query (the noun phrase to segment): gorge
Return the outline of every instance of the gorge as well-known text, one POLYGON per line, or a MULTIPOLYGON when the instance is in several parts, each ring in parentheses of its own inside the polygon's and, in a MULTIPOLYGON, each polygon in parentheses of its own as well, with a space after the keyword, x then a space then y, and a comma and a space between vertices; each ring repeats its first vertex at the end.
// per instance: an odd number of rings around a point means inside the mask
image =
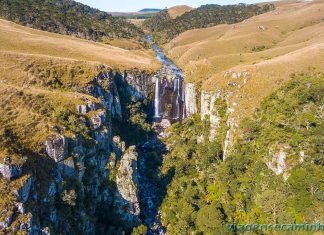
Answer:
POLYGON ((0 4, 0 234, 35 235, 192 235, 238 234, 242 231, 229 231, 227 224, 312 224, 324 220, 323 168, 324 124, 323 17, 324 5, 320 0, 308 1, 280 1, 268 4, 207 5, 196 8, 180 6, 152 14, 144 21, 111 16, 107 13, 73 1, 57 0, 3 0, 0 4))

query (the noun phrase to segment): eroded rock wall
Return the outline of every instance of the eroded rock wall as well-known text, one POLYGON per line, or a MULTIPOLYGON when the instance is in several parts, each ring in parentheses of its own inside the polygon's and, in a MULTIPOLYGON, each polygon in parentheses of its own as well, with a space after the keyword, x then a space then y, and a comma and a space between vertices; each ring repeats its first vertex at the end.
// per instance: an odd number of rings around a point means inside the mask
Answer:
MULTIPOLYGON (((54 133, 44 141, 43 153, 37 153, 44 159, 46 167, 27 174, 21 169, 24 167, 6 162, 0 163, 1 181, 7 181, 8 185, 16 185, 11 192, 14 198, 8 210, 0 215, 0 231, 6 233, 19 232, 29 234, 77 234, 79 230, 86 234, 105 234, 110 223, 104 223, 100 220, 108 221, 112 218, 105 218, 101 219, 102 215, 115 215, 113 219, 120 221, 124 228, 135 226, 141 223, 139 216, 140 210, 137 192, 137 153, 135 148, 131 147, 126 150, 126 143, 118 136, 113 136, 113 118, 119 120, 123 118, 121 100, 116 79, 124 79, 127 83, 128 94, 141 99, 150 97, 151 74, 126 72, 122 75, 109 70, 101 72, 90 82, 79 90, 85 94, 84 103, 77 105, 75 109, 84 125, 90 129, 87 138, 76 133, 67 133, 64 128, 54 127, 54 133), (91 97, 96 98, 100 103, 94 102, 91 97)), ((119 232, 121 228, 112 228, 119 232)))

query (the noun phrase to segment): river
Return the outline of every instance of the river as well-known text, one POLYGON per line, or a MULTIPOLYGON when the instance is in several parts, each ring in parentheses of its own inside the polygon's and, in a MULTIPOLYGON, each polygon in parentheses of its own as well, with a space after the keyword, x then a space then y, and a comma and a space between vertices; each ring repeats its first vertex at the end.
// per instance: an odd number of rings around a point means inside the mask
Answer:
POLYGON ((164 136, 164 132, 168 125, 161 125, 158 123, 172 122, 179 121, 185 117, 184 96, 184 80, 182 72, 175 64, 175 63, 166 57, 163 50, 159 48, 157 44, 153 42, 151 37, 149 34, 146 38, 147 42, 152 46, 158 60, 162 63, 162 68, 157 74, 155 82, 154 95, 154 121, 155 133, 145 144, 140 147, 139 156, 139 187, 141 202, 141 213, 144 224, 148 227, 148 235, 156 234, 161 235, 165 234, 165 229, 162 225, 161 221, 161 217, 159 209, 166 191, 166 186, 165 182, 160 174, 160 167, 162 164, 164 154, 167 152, 166 148, 160 138, 164 136))

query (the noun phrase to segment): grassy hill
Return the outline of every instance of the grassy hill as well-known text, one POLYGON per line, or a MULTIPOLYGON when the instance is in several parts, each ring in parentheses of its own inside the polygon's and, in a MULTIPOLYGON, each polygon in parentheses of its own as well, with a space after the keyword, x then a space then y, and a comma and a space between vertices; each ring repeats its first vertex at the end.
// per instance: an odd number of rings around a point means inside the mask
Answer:
MULTIPOLYGON (((29 219, 33 216, 33 223, 52 223, 41 219, 51 206, 47 202, 44 208, 33 195, 37 194, 38 199, 48 197, 48 188, 53 176, 52 172, 58 166, 44 153, 44 144, 47 139, 54 134, 61 133, 68 138, 80 137, 92 146, 96 146, 96 142, 93 138, 95 131, 91 125, 91 119, 100 112, 105 110, 102 105, 103 100, 90 92, 87 88, 92 87, 102 87, 101 93, 113 95, 115 86, 114 79, 117 73, 122 74, 124 70, 132 70, 134 74, 144 72, 149 73, 159 68, 159 64, 155 61, 155 54, 150 50, 128 50, 96 42, 29 28, 4 20, 0 20, 0 163, 11 164, 22 168, 22 174, 10 180, 6 179, 1 170, 0 185, 0 222, 5 221, 9 217, 11 221, 5 226, 0 226, 0 234, 28 234, 26 227, 17 232, 23 222, 29 223, 29 219), (17 195, 31 180, 31 175, 36 187, 31 190, 26 188, 28 201, 24 203, 24 213, 18 212, 15 203, 19 200, 17 195), (87 105, 88 101, 96 105, 96 109, 83 114, 77 112, 76 105, 87 105), (105 77, 100 86, 95 78, 101 75, 105 72, 105 77)), ((70 188, 57 192, 58 200, 52 198, 50 203, 58 212, 58 217, 61 217, 64 224, 72 224, 68 232, 60 232, 65 230, 65 226, 51 227, 51 233, 58 234, 79 234, 84 233, 78 227, 82 219, 70 211, 82 210, 75 202, 60 207, 57 203, 63 202, 66 198, 64 192, 71 192, 74 199, 80 183, 76 183, 74 175, 69 178, 63 171, 64 187, 68 184, 70 188)), ((100 227, 104 229, 116 229, 110 225, 116 223, 120 218, 110 210, 100 209, 108 217, 112 214, 114 222, 104 222, 102 226, 98 225, 94 230, 100 227)), ((78 204, 83 205, 95 205, 96 201, 83 194, 78 193, 78 204)), ((83 179, 89 179, 93 177, 99 177, 96 168, 87 167, 88 173, 79 182, 83 183, 83 179)), ((111 115, 107 114, 107 120, 105 124, 112 132, 111 115)), ((122 225, 117 225, 119 230, 128 229, 122 225)), ((71 155, 66 158, 73 162, 71 155)), ((110 134, 107 134, 107 142, 110 138, 110 134)), ((97 232, 101 234, 109 234, 105 232, 97 232)), ((119 231, 110 234, 120 234, 119 231)), ((90 214, 89 209, 84 210, 90 214)), ((112 110, 107 108, 107 113, 112 110)), ((109 142, 104 146, 110 146, 109 142)))
POLYGON ((324 59, 324 26, 323 17, 324 5, 323 1, 303 2, 293 2, 278 2, 275 11, 256 16, 239 23, 231 25, 224 24, 209 28, 190 30, 180 35, 165 46, 167 52, 185 72, 186 80, 202 84, 202 88, 206 90, 215 90, 222 89, 233 92, 231 103, 236 105, 235 112, 238 117, 248 116, 272 90, 291 78, 295 74, 306 73, 310 71, 323 72, 324 59), (232 73, 244 73, 249 75, 244 79, 242 75, 235 78, 232 73))
POLYGON ((50 33, 21 26, 11 22, 3 20, 0 20, 0 53, 7 53, 16 54, 21 56, 30 55, 37 57, 52 57, 67 60, 71 60, 86 61, 90 63, 102 63, 117 68, 137 68, 150 70, 156 68, 157 64, 155 64, 154 55, 152 51, 138 50, 127 50, 117 47, 111 46, 104 44, 57 34, 50 33))
POLYGON ((0 73, 1 121, 0 136, 5 135, 4 130, 7 126, 14 130, 22 141, 27 141, 26 146, 37 148, 38 144, 43 142, 48 133, 48 125, 54 122, 45 114, 63 106, 72 107, 83 102, 84 94, 75 93, 75 87, 81 87, 93 79, 98 73, 97 65, 104 64, 116 70, 133 69, 152 71, 158 69, 159 65, 155 61, 153 51, 127 50, 99 43, 57 34, 32 29, 0 19, 0 73), (29 130, 28 126, 33 128, 33 132, 29 130))
POLYGON ((181 33, 191 29, 200 28, 204 28, 224 23, 231 24, 239 22, 251 17, 268 11, 273 9, 273 5, 266 4, 262 6, 252 5, 247 5, 243 4, 222 6, 211 4, 209 5, 205 5, 193 10, 187 12, 183 14, 184 10, 189 10, 183 7, 171 9, 171 15, 168 9, 163 10, 150 19, 146 20, 144 23, 144 27, 151 32, 154 38, 161 43, 167 42, 181 33), (178 14, 179 16, 174 19, 178 14))
POLYGON ((57 33, 70 35, 86 39, 105 42, 109 39, 116 38, 124 38, 136 40, 142 40, 143 34, 142 30, 122 18, 114 17, 107 13, 76 2, 71 0, 2 0, 0 3, 0 17, 29 27, 57 33))
POLYGON ((168 13, 171 17, 172 18, 174 19, 186 13, 187 12, 191 11, 193 8, 189 6, 185 5, 180 5, 178 6, 172 7, 168 9, 168 13))

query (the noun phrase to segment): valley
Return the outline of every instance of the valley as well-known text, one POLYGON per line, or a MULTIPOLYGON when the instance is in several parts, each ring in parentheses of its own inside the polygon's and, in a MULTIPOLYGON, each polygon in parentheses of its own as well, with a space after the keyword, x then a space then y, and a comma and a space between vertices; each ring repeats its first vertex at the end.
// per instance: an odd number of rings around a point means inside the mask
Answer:
MULTIPOLYGON (((73 1, 48 0, 43 3, 37 0, 0 2, 0 234, 83 234, 87 235, 126 234, 138 235, 239 234, 240 231, 229 231, 226 224, 280 224, 317 223, 323 221, 324 203, 323 196, 324 112, 324 46, 323 1, 282 1, 247 5, 243 4, 222 6, 211 4, 195 8, 182 5, 163 10, 145 9, 137 14, 152 14, 140 23, 121 17, 120 13, 110 14, 73 1)), ((279 234, 275 231, 254 231, 254 234, 279 234)))

